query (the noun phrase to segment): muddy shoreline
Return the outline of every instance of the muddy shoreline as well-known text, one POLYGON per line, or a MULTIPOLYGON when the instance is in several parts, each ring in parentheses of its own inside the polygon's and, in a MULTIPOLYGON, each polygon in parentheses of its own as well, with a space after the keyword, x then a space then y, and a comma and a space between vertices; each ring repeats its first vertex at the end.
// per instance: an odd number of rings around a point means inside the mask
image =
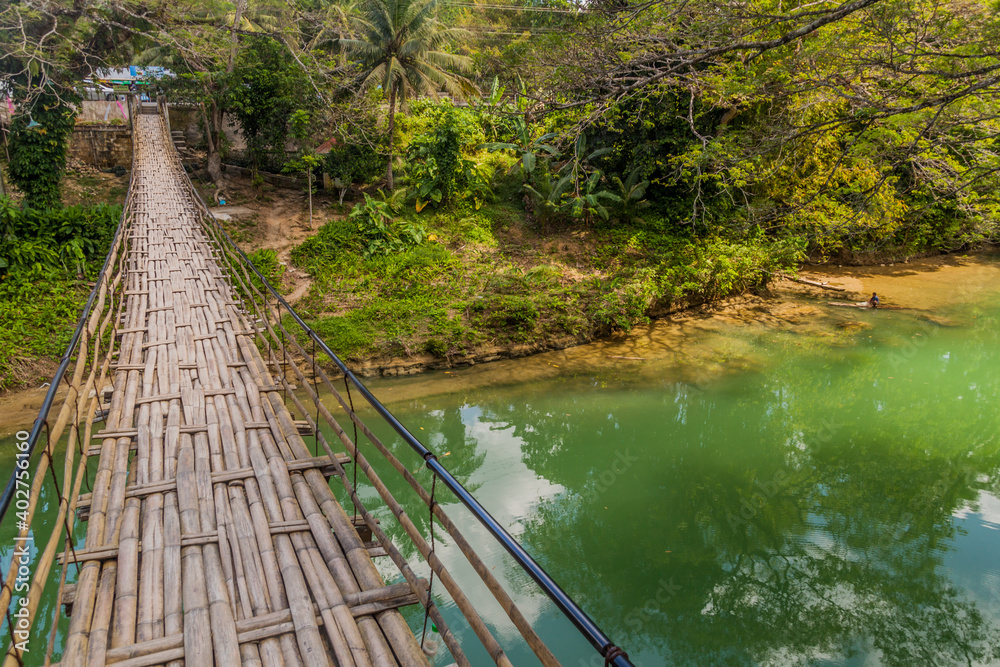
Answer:
MULTIPOLYGON (((992 272, 991 258, 997 256, 995 250, 966 255, 936 255, 899 262, 892 262, 859 266, 829 263, 804 265, 798 273, 798 278, 828 284, 832 289, 811 286, 782 278, 759 290, 715 301, 684 301, 662 308, 653 307, 650 312, 651 326, 669 326, 694 317, 739 317, 742 311, 755 312, 777 308, 796 297, 807 295, 830 301, 865 301, 875 291, 880 293, 884 305, 921 308, 942 302, 928 293, 949 293, 945 284, 950 282, 975 283, 978 274, 992 272), (943 271, 949 275, 941 278, 942 285, 936 285, 935 276, 941 276, 943 271), (923 274, 927 280, 905 280, 923 274)), ((415 354, 402 358, 374 358, 348 361, 348 366, 360 377, 388 377, 413 375, 429 371, 452 370, 507 359, 514 359, 601 342, 614 343, 624 341, 641 328, 628 333, 616 333, 606 336, 568 336, 535 343, 482 347, 468 354, 443 358, 428 354, 415 354)))
MULTIPOLYGON (((364 378, 410 376, 432 371, 449 371, 551 353, 554 361, 574 359, 611 359, 626 363, 645 360, 650 351, 644 346, 650 337, 669 338, 678 352, 675 362, 683 366, 692 356, 683 350, 687 339, 715 332, 720 325, 749 325, 804 330, 837 327, 846 331, 857 325, 855 309, 828 307, 829 302, 865 300, 873 290, 878 292, 884 304, 902 307, 931 319, 936 308, 973 295, 1000 280, 1000 256, 996 252, 967 255, 946 255, 875 266, 807 265, 800 270, 799 277, 845 290, 829 290, 780 278, 761 291, 707 303, 683 303, 653 314, 653 322, 628 332, 603 337, 567 336, 536 343, 504 346, 484 346, 467 355, 442 358, 424 353, 401 358, 379 358, 347 362, 353 371, 364 378)), ((43 387, 0 393, 0 437, 30 428, 48 388, 43 387)))

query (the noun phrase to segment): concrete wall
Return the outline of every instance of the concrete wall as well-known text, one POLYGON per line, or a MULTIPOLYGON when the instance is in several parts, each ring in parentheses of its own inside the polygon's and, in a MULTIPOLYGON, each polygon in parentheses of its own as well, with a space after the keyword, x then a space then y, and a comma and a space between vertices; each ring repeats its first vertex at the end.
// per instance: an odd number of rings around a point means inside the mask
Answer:
POLYGON ((81 109, 76 122, 105 122, 115 120, 126 121, 128 116, 128 106, 126 102, 120 102, 122 108, 119 108, 119 102, 113 101, 92 101, 86 100, 81 103, 81 109))
POLYGON ((127 126, 91 125, 78 125, 73 131, 69 140, 68 155, 90 165, 103 169, 119 166, 131 168, 133 147, 131 134, 127 126))
MULTIPOLYGON (((170 105, 169 110, 171 131, 183 131, 187 146, 196 147, 204 144, 204 133, 202 127, 202 118, 200 110, 194 106, 182 105, 170 105)), ((223 132, 230 143, 233 150, 245 150, 246 143, 236 127, 230 124, 231 118, 226 114, 223 121, 223 132)))

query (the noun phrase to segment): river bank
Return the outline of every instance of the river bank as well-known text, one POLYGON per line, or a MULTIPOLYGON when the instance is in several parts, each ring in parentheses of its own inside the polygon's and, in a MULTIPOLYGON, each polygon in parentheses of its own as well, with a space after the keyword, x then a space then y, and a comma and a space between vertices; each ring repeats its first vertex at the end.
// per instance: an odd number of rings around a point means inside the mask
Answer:
POLYGON ((822 329, 851 328, 858 317, 855 310, 829 306, 830 301, 863 302, 874 292, 878 292, 884 306, 907 309, 933 321, 935 308, 949 303, 989 284, 998 273, 994 251, 967 255, 940 255, 887 264, 863 266, 810 265, 802 267, 798 274, 799 279, 826 284, 834 289, 813 286, 783 278, 741 295, 703 303, 681 302, 648 311, 652 322, 606 335, 582 335, 503 345, 483 345, 465 353, 442 357, 423 352, 399 357, 377 357, 353 360, 349 365, 356 374, 365 377, 412 375, 428 371, 447 370, 575 348, 600 349, 605 356, 618 356, 624 361, 647 352, 635 347, 636 342, 674 330, 682 337, 692 337, 698 328, 711 323, 753 322, 777 327, 783 324, 808 329, 811 321, 822 329))
POLYGON ((828 306, 838 293, 787 292, 778 304, 746 305, 730 315, 685 313, 636 329, 626 338, 451 371, 371 380, 369 385, 396 417, 433 450, 569 592, 585 591, 587 612, 607 622, 637 665, 686 664, 787 665, 995 665, 1000 647, 1000 580, 995 557, 1000 541, 998 418, 993 407, 998 397, 996 335, 1000 273, 997 263, 978 257, 950 259, 912 272, 909 264, 832 275, 904 309, 866 310, 828 306))
MULTIPOLYGON (((887 654, 915 664, 930 655, 935 665, 965 664, 952 657, 970 646, 982 656, 1000 646, 1000 587, 995 559, 1000 513, 996 490, 998 463, 995 368, 1000 259, 995 254, 933 258, 885 267, 809 267, 801 272, 863 295, 875 291, 898 310, 862 310, 828 305, 854 297, 783 280, 765 292, 672 314, 621 335, 532 356, 403 377, 372 378, 368 385, 548 570, 643 664, 716 662, 851 665, 859 652, 870 665, 890 665, 887 654), (650 581, 680 587, 649 614, 650 581), (802 564, 773 576, 758 566, 774 562, 802 564), (926 635, 928 619, 949 632, 926 635), (819 612, 832 623, 811 623, 819 612)), ((590 655, 565 641, 566 633, 546 601, 524 589, 518 605, 534 611, 534 626, 574 665, 590 655)), ((30 427, 44 389, 0 398, 0 412, 11 432, 30 427)), ((465 557, 448 541, 439 542, 438 557, 460 572, 465 557)), ((485 591, 473 601, 491 623, 506 623, 485 591)), ((501 579, 524 576, 499 562, 495 571, 501 579)), ((399 447, 411 471, 422 465, 418 456, 399 447)), ((441 497, 449 512, 462 517, 458 501, 441 497)), ((407 618, 419 628, 419 609, 407 618)))
MULTIPOLYGON (((753 368, 756 363, 752 342, 732 336, 733 328, 787 335, 789 347, 810 346, 820 339, 827 344, 848 341, 857 331, 877 326, 877 318, 893 311, 875 312, 829 306, 830 301, 863 300, 874 291, 879 293, 884 305, 902 308, 905 314, 936 328, 953 324, 939 312, 956 301, 972 299, 1000 284, 1000 266, 996 253, 929 257, 898 264, 862 267, 804 266, 798 276, 847 290, 839 292, 781 279, 755 294, 748 294, 662 313, 650 323, 634 327, 630 332, 589 339, 567 337, 564 341, 503 346, 485 346, 463 357, 440 358, 426 353, 399 358, 352 361, 350 367, 364 377, 417 375, 430 371, 460 371, 442 386, 440 373, 391 385, 385 398, 393 401, 425 395, 434 387, 449 386, 456 390, 540 380, 597 367, 615 367, 632 374, 661 373, 668 366, 675 380, 697 385, 724 372, 753 368), (535 362, 527 364, 518 359, 533 355, 535 362)), ((0 393, 0 436, 30 426, 46 392, 46 388, 31 388, 0 393)))

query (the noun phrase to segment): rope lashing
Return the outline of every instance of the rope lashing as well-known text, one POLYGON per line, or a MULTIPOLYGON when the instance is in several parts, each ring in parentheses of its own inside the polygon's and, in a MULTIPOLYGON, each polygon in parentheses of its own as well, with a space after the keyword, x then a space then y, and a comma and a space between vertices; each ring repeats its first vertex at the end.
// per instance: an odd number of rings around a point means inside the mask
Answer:
POLYGON ((623 657, 628 661, 628 654, 621 648, 613 644, 610 644, 605 655, 605 661, 604 663, 605 667, 609 667, 616 658, 623 657))

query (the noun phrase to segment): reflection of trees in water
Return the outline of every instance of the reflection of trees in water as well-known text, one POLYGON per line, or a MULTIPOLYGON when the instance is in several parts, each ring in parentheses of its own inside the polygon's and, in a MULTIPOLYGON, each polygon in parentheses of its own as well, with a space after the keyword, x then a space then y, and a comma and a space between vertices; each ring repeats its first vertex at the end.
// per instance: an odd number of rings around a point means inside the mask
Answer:
MULTIPOLYGON (((478 484, 469 480, 470 476, 482 466, 486 453, 477 451, 479 443, 469 433, 461 414, 462 406, 451 404, 442 410, 417 402, 413 402, 402 408, 396 408, 397 413, 417 413, 424 430, 414 427, 420 440, 439 456, 449 470, 475 495, 478 484)), ((430 536, 429 511, 407 483, 364 436, 359 434, 361 451, 406 511, 411 520, 425 537, 430 536)), ((381 526, 408 559, 413 563, 421 559, 416 548, 362 472, 357 475, 359 493, 366 508, 381 521, 381 526)), ((432 478, 418 455, 385 425, 363 413, 366 422, 391 452, 409 469, 429 493, 432 487, 432 478)), ((436 500, 444 504, 454 501, 454 497, 445 487, 438 485, 436 500)), ((439 526, 436 533, 439 541, 449 541, 439 526)), ((347 471, 350 476, 354 472, 349 464, 347 471)), ((346 500, 345 508, 351 509, 350 501, 346 500)))
POLYGON ((944 574, 943 557, 955 536, 952 514, 974 500, 1000 473, 995 410, 1000 382, 978 370, 997 366, 999 352, 987 337, 955 345, 944 335, 926 345, 904 365, 874 352, 843 368, 805 372, 791 362, 764 378, 743 379, 709 393, 671 385, 659 393, 606 392, 596 398, 533 396, 527 405, 499 395, 486 400, 483 419, 515 424, 527 466, 573 495, 543 502, 527 526, 526 541, 539 543, 543 562, 623 646, 656 642, 651 649, 677 664, 807 663, 825 656, 837 661, 858 653, 876 653, 889 665, 989 663, 1000 659, 997 619, 985 616, 944 574), (625 467, 614 455, 627 449, 639 462, 625 467), (930 382, 932 389, 913 389, 913 381, 930 382), (678 589, 658 595, 672 581, 678 589))

